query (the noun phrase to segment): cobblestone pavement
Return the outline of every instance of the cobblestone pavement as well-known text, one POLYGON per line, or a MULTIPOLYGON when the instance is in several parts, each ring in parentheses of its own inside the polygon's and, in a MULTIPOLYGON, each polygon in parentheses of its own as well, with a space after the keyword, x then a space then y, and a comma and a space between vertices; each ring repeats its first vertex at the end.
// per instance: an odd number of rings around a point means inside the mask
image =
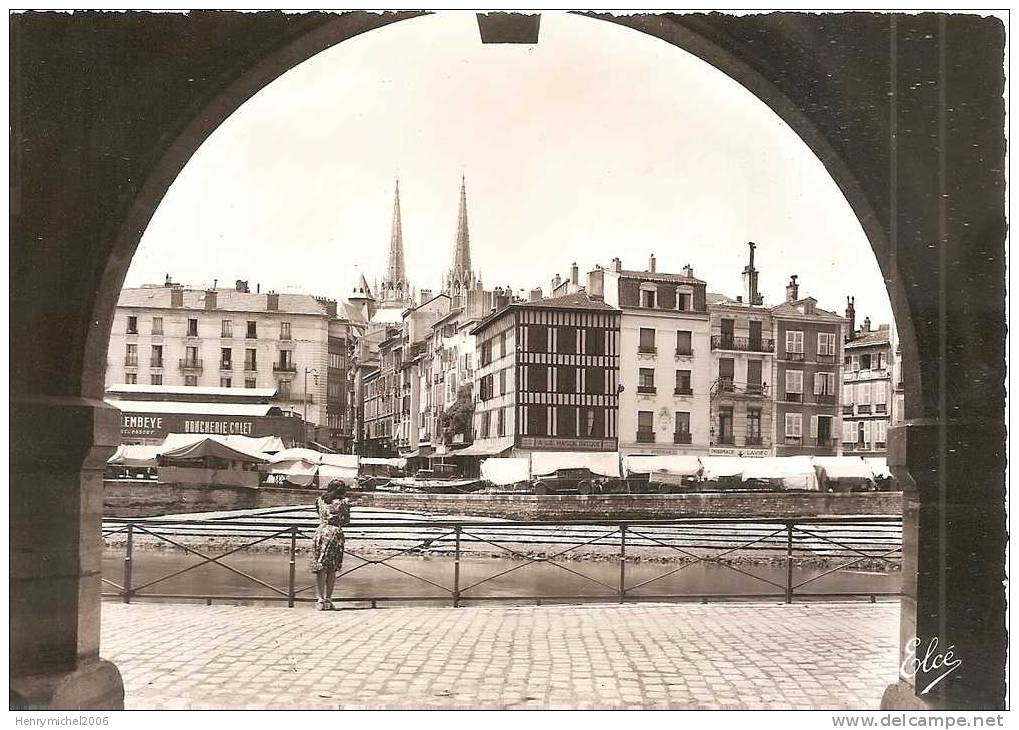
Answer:
POLYGON ((666 604, 453 608, 398 608, 326 612, 258 607, 107 603, 103 605, 102 656, 116 662, 123 675, 128 709, 299 708, 452 708, 877 709, 883 690, 896 679, 898 603, 742 604, 666 604))

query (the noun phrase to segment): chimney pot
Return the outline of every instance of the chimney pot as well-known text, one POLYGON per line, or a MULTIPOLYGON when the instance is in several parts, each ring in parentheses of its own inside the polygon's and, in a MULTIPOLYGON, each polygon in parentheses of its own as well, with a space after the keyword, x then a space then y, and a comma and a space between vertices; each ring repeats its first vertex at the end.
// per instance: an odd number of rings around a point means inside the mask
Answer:
POLYGON ((656 259, 654 254, 652 253, 649 259, 649 269, 648 269, 650 273, 656 273, 656 259))
POLYGON ((798 285, 797 280, 798 276, 794 274, 790 276, 790 280, 786 287, 787 295, 787 301, 796 301, 798 298, 798 285))
POLYGON ((571 266, 571 282, 575 285, 579 285, 579 267, 575 261, 571 266))

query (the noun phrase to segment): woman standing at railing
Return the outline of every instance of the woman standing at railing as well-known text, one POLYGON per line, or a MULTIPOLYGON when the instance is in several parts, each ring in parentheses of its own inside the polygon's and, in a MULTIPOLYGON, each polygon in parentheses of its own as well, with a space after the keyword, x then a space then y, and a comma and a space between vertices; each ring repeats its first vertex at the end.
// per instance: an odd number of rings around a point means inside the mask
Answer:
POLYGON ((343 525, 350 522, 350 503, 346 496, 347 485, 339 480, 333 480, 329 485, 323 495, 317 499, 316 504, 320 522, 312 541, 312 557, 311 570, 316 574, 317 610, 334 610, 331 599, 337 572, 342 564, 344 545, 343 525))

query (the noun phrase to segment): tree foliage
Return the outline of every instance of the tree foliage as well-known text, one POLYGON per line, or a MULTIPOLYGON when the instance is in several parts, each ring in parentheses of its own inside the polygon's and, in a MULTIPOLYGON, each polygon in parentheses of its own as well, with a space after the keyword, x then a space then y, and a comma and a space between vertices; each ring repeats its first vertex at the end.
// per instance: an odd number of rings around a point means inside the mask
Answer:
POLYGON ((459 389, 456 399, 452 405, 440 414, 440 430, 443 436, 443 442, 448 444, 453 442, 453 437, 457 434, 462 434, 466 443, 472 441, 472 428, 475 405, 471 385, 464 385, 459 389))

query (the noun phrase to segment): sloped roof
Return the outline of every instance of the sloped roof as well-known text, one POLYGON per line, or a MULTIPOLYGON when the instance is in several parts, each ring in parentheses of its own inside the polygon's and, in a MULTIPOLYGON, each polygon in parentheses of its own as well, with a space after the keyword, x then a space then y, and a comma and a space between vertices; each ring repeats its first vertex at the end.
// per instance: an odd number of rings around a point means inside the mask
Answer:
POLYGON ((798 318, 809 317, 841 322, 847 321, 844 318, 834 313, 820 308, 815 307, 813 314, 808 315, 799 310, 796 305, 802 304, 808 301, 817 302, 811 297, 807 297, 790 302, 788 301, 782 303, 771 308, 772 315, 781 316, 788 316, 798 318))
POLYGON ((845 343, 845 348, 850 348, 886 344, 890 344, 889 330, 876 330, 866 333, 858 334, 851 340, 845 343))
MULTIPOLYGON (((267 310, 267 292, 258 293, 240 292, 233 289, 217 289, 215 311, 257 312, 276 311, 287 314, 305 314, 325 316, 327 312, 325 303, 308 294, 278 293, 278 310, 267 310)), ((174 287, 146 287, 122 289, 117 306, 169 309, 205 310, 206 290, 183 288, 183 306, 178 308, 171 307, 171 293, 174 287)))
POLYGON ((592 299, 585 290, 575 292, 560 296, 541 299, 533 301, 513 303, 509 307, 534 308, 550 308, 619 311, 618 309, 607 304, 603 300, 592 299))
POLYGON ((705 281, 696 278, 678 274, 632 270, 622 270, 618 272, 621 277, 630 278, 638 278, 645 281, 654 281, 672 283, 682 283, 706 285, 705 281))

